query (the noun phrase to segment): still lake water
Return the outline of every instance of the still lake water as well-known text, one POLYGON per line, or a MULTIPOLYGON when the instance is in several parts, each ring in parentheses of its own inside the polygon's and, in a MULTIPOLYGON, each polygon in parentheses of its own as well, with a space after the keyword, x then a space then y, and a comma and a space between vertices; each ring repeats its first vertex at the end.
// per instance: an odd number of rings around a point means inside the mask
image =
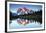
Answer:
POLYGON ((19 19, 15 19, 10 21, 10 26, 9 24, 10 29, 14 29, 25 28, 38 28, 42 27, 42 25, 39 21, 31 20, 23 19, 17 18, 19 19))

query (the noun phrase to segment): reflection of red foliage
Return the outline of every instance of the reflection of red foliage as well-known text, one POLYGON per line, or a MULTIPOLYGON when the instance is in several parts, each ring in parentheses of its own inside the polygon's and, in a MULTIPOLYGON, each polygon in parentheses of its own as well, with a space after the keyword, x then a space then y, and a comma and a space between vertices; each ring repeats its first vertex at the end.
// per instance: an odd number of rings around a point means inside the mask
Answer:
POLYGON ((17 20, 18 24, 23 24, 24 25, 29 24, 29 21, 27 20, 17 20))

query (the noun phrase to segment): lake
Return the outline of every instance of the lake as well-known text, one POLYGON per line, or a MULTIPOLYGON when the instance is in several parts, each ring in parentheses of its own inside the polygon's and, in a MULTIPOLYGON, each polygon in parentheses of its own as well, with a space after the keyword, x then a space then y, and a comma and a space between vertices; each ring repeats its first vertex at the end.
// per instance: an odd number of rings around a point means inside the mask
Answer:
POLYGON ((31 20, 25 19, 18 18, 16 19, 10 20, 10 21, 9 25, 10 29, 14 29, 25 28, 38 28, 42 27, 42 25, 39 21, 30 19, 31 20))

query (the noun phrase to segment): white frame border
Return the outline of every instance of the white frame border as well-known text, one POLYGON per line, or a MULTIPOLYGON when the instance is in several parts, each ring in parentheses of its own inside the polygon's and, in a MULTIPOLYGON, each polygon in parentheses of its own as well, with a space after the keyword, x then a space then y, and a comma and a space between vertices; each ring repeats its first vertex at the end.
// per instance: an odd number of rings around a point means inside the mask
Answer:
POLYGON ((30 30, 37 30, 44 29, 44 4, 36 3, 30 3, 18 2, 7 2, 7 29, 8 33, 10 31, 19 31, 30 30), (42 5, 42 11, 43 9, 42 14, 42 28, 31 28, 19 29, 9 29, 9 4, 26 4, 31 5, 29 4, 36 5, 42 5))

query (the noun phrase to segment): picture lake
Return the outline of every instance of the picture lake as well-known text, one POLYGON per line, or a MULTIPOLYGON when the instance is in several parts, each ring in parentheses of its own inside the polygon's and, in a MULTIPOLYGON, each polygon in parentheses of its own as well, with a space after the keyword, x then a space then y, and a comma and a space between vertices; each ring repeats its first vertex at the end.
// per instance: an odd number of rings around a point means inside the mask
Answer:
POLYGON ((10 15, 10 20, 9 25, 10 29, 15 29, 28 28, 41 28, 42 26, 42 6, 40 5, 30 5, 18 4, 10 4, 10 11, 9 9, 10 13, 9 11, 10 15))

